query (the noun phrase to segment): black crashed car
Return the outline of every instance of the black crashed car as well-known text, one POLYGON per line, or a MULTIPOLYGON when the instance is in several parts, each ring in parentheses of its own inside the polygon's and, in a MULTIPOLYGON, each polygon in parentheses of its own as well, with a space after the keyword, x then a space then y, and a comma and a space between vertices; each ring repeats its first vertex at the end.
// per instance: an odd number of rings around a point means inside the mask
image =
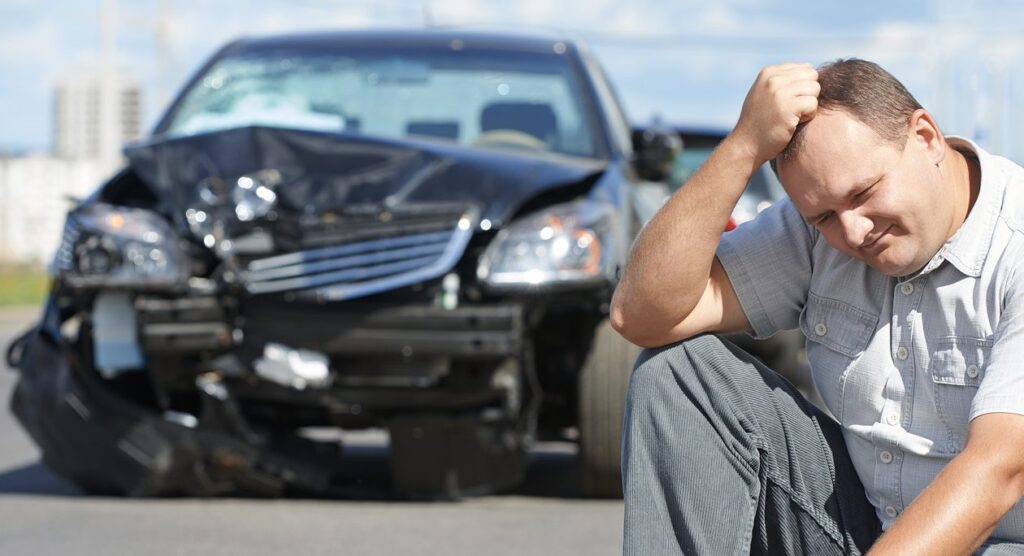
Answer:
POLYGON ((90 491, 130 495, 331 493, 344 473, 345 457, 331 431, 383 427, 389 432, 395 488, 411 496, 457 496, 512 487, 524 476, 527 448, 537 438, 579 438, 580 489, 587 495, 614 496, 620 493, 619 457, 622 405, 630 368, 638 351, 608 326, 608 304, 632 238, 668 193, 661 183, 670 162, 662 136, 649 134, 634 141, 615 92, 590 51, 569 40, 446 31, 307 34, 236 40, 215 54, 184 87, 146 140, 126 146, 127 166, 70 213, 52 269, 54 283, 39 324, 8 347, 8 363, 21 372, 11 406, 53 470, 90 491))

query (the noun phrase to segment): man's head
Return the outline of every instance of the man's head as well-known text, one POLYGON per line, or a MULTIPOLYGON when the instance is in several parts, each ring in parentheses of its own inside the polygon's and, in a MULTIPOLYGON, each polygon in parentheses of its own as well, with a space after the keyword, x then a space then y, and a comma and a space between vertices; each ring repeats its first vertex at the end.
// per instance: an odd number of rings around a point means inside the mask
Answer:
POLYGON ((832 247, 861 260, 886 275, 907 275, 923 267, 955 231, 956 204, 950 190, 949 169, 941 166, 946 153, 946 142, 934 121, 899 81, 874 63, 853 59, 834 62, 819 68, 818 80, 821 87, 816 115, 800 125, 786 149, 772 162, 785 188, 804 218, 817 227, 832 247))
MULTIPOLYGON (((884 139, 899 145, 903 144, 911 115, 922 106, 896 78, 875 63, 853 58, 827 63, 818 68, 818 80, 820 91, 817 98, 819 111, 842 110, 873 130, 884 139)), ((802 145, 806 122, 799 125, 789 144, 771 163, 774 170, 778 171, 778 165, 793 157, 802 145)))

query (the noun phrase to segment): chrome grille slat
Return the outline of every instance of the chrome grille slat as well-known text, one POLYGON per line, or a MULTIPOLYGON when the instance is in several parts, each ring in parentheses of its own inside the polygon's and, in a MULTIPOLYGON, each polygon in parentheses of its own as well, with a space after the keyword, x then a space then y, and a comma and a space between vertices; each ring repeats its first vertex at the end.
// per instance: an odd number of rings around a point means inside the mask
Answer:
POLYGON ((270 257, 253 261, 248 266, 249 271, 256 271, 309 262, 322 259, 355 254, 383 249, 388 249, 449 240, 452 234, 451 229, 446 231, 371 240, 331 247, 314 249, 270 257))
POLYGON ((334 270, 341 270, 358 266, 363 266, 400 260, 412 257, 436 256, 441 254, 448 243, 444 242, 387 251, 381 251, 333 259, 321 259, 314 262, 301 263, 248 273, 246 279, 255 282, 260 282, 276 280, 298 276, 318 274, 334 270))
POLYGON ((391 275, 406 270, 413 270, 436 260, 437 256, 428 256, 369 267, 364 267, 322 274, 302 276, 302 277, 270 282, 262 282, 250 284, 249 289, 252 293, 269 293, 322 286, 342 282, 355 282, 377 277, 391 275))
MULTIPOLYGON (((421 225, 406 235, 394 236, 395 226, 388 229, 388 236, 273 256, 249 262, 241 276, 249 292, 259 294, 295 291, 297 296, 322 300, 341 300, 364 296, 409 285, 434 278, 452 269, 461 257, 472 234, 480 211, 470 208, 459 217, 453 217, 451 212, 436 214, 438 225, 447 229, 424 233, 421 225)), ((422 224, 424 214, 418 213, 414 219, 422 224)))
MULTIPOLYGON (((450 221, 446 219, 442 221, 434 220, 427 221, 420 217, 413 218, 408 221, 403 220, 400 224, 392 224, 384 225, 376 221, 361 223, 366 226, 353 229, 349 226, 344 226, 337 228, 318 227, 307 231, 301 241, 303 251, 382 238, 398 236, 406 236, 451 231, 451 222, 457 219, 457 215, 451 215, 450 221)), ((353 225, 358 226, 361 222, 357 222, 353 225)))

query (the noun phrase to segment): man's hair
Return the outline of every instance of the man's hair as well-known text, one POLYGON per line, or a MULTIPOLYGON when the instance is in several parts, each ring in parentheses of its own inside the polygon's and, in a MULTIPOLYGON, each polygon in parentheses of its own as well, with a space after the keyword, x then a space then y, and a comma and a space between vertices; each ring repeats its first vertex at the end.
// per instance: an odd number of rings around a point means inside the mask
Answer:
MULTIPOLYGON (((902 148, 911 115, 922 106, 896 78, 875 63, 855 58, 848 58, 826 63, 818 68, 818 80, 820 87, 818 98, 818 110, 842 110, 873 130, 886 141, 898 144, 902 148)), ((782 152, 771 161, 772 170, 778 171, 777 164, 793 157, 802 145, 804 122, 798 125, 793 137, 782 152)))

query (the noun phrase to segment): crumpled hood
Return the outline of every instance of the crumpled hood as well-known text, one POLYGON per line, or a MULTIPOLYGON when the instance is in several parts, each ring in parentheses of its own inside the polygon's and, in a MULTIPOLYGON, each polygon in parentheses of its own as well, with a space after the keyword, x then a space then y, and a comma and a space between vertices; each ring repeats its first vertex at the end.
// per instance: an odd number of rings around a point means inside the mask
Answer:
POLYGON ((473 203, 481 209, 480 217, 499 227, 526 201, 542 191, 574 185, 605 170, 606 161, 569 158, 557 155, 470 147, 438 141, 386 139, 348 134, 256 127, 246 127, 193 136, 170 138, 155 137, 125 148, 131 168, 165 201, 181 211, 194 195, 194 188, 204 179, 214 177, 229 179, 263 169, 276 169, 284 178, 276 191, 282 208, 306 214, 335 211, 351 205, 378 205, 390 208, 407 203, 473 203))

